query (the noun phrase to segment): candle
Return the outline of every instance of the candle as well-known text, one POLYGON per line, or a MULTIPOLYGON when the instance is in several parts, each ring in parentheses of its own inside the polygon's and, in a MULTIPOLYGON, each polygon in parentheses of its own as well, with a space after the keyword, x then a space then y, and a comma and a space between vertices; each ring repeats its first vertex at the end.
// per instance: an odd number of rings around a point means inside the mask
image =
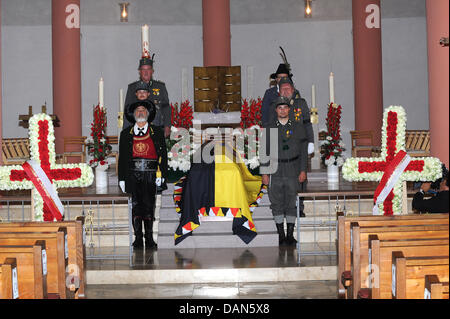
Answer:
POLYGON ((332 71, 330 74, 329 80, 330 94, 330 103, 334 103, 335 102, 334 89, 334 75, 332 71))
POLYGON ((312 85, 312 108, 315 108, 316 106, 316 98, 315 89, 315 85, 312 85))
POLYGON ((150 57, 149 40, 149 27, 148 25, 144 25, 143 27, 142 25, 142 56, 145 57, 150 57))
POLYGON ((99 105, 102 109, 104 105, 104 81, 102 77, 99 82, 99 105))
POLYGON ((123 89, 120 89, 119 96, 119 112, 123 112, 124 108, 123 93, 123 89))

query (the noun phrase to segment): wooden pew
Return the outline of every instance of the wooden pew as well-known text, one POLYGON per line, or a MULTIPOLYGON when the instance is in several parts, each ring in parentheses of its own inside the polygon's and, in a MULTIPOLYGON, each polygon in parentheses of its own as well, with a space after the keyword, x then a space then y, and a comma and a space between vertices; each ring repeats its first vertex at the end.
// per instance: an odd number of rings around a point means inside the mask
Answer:
POLYGON ((425 280, 425 276, 429 274, 433 274, 438 276, 444 280, 448 281, 449 273, 449 257, 447 256, 442 257, 438 256, 422 257, 405 257, 402 251, 394 251, 392 254, 392 295, 397 299, 424 299, 425 280))
POLYGON ((440 225, 401 226, 381 227, 367 227, 361 228, 358 223, 354 223, 352 229, 353 238, 352 261, 352 275, 353 279, 351 287, 353 298, 357 298, 360 288, 367 288, 366 283, 368 275, 369 264, 373 263, 370 253, 370 245, 369 241, 372 236, 376 236, 380 240, 396 240, 412 238, 418 239, 421 238, 439 238, 437 239, 447 238, 447 242, 449 229, 448 224, 440 225))
POLYGON ((426 239, 413 240, 381 241, 378 239, 371 240, 372 258, 373 267, 377 268, 377 271, 373 274, 375 282, 379 283, 378 287, 375 284, 371 291, 371 299, 392 299, 392 254, 396 251, 401 251, 405 257, 429 257, 433 256, 444 257, 448 257, 449 245, 448 237, 439 244, 433 245, 426 244, 426 239))
POLYGON ((388 217, 384 216, 373 216, 351 217, 338 216, 338 273, 338 290, 340 295, 346 295, 347 293, 346 287, 350 285, 352 280, 351 269, 351 255, 352 235, 351 224, 357 222, 360 227, 389 226, 416 225, 429 225, 447 223, 449 218, 448 214, 435 214, 431 215, 412 215, 392 216, 388 217))
MULTIPOLYGON (((66 249, 65 240, 67 232, 65 227, 60 227, 57 232, 3 232, 4 228, 0 228, 0 245, 32 245, 37 240, 45 240, 46 244, 47 262, 47 290, 49 298, 59 298, 64 299, 74 297, 70 290, 66 286, 66 268, 68 264, 68 252, 66 249)), ((8 231, 14 229, 7 228, 8 231)))
POLYGON ((426 275, 425 278, 425 282, 424 299, 449 299, 449 282, 441 282, 438 276, 434 275, 426 275))
POLYGON ((47 291, 46 282, 47 284, 46 272, 45 241, 39 240, 32 246, 0 246, 0 260, 7 258, 15 258, 17 262, 18 283, 19 293, 20 291, 19 299, 40 299, 47 298, 47 291))
POLYGON ((56 232, 61 227, 65 227, 67 231, 68 260, 69 266, 68 264, 69 279, 73 279, 73 286, 71 290, 78 288, 75 294, 75 298, 85 298, 85 280, 86 276, 85 271, 85 250, 83 240, 84 226, 84 217, 80 216, 74 221, 50 222, 27 222, 5 223, 0 223, 0 229, 10 227, 14 228, 14 232, 56 232))
POLYGON ((15 258, 6 258, 2 265, 0 263, 0 299, 17 299, 19 296, 18 284, 17 275, 17 264, 15 258))

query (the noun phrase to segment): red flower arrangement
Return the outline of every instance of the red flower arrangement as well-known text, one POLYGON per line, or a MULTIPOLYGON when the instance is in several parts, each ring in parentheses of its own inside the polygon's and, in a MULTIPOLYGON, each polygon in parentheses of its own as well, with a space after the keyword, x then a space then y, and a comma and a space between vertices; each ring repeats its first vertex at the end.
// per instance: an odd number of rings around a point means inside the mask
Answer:
POLYGON ((325 143, 321 147, 322 160, 328 165, 328 163, 340 166, 343 164, 342 153, 346 150, 343 146, 342 141, 340 127, 340 123, 342 110, 342 106, 332 103, 328 107, 328 111, 326 121, 327 129, 327 133, 325 143))
POLYGON ((241 108, 241 120, 240 125, 242 129, 246 129, 256 125, 261 126, 261 119, 262 115, 261 110, 262 105, 262 101, 259 97, 257 100, 252 99, 248 102, 247 99, 244 99, 241 108))
POLYGON ((111 145, 107 144, 106 137, 106 129, 107 125, 106 112, 104 108, 97 105, 94 109, 94 119, 91 125, 91 130, 90 139, 87 139, 88 153, 94 158, 90 160, 89 165, 92 167, 96 167, 99 165, 107 165, 106 157, 110 152, 112 148, 111 145))
POLYGON ((178 103, 175 103, 175 105, 171 104, 172 114, 172 119, 171 117, 172 125, 173 126, 177 128, 183 128, 188 129, 192 127, 193 123, 192 124, 193 116, 193 109, 191 105, 190 104, 189 100, 185 100, 187 101, 181 103, 180 109, 178 112, 178 103))

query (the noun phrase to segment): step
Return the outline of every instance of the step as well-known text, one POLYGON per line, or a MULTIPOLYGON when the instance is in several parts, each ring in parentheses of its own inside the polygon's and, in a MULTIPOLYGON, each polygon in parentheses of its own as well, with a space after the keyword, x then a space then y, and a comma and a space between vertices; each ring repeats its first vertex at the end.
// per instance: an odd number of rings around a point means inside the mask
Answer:
POLYGON ((175 247, 174 240, 174 234, 168 234, 166 235, 158 234, 158 249, 170 249, 177 248, 175 249, 192 248, 209 248, 246 247, 271 247, 278 246, 278 234, 275 232, 259 232, 257 236, 247 245, 237 235, 233 235, 231 231, 227 232, 211 234, 206 234, 198 233, 194 231, 192 236, 186 238, 175 247))
POLYGON ((291 267, 269 268, 236 268, 214 269, 167 269, 145 270, 90 270, 86 271, 86 281, 88 285, 132 284, 191 284, 214 283, 244 283, 267 282, 283 282, 313 280, 336 280, 337 276, 337 266, 313 266, 311 267, 291 267))

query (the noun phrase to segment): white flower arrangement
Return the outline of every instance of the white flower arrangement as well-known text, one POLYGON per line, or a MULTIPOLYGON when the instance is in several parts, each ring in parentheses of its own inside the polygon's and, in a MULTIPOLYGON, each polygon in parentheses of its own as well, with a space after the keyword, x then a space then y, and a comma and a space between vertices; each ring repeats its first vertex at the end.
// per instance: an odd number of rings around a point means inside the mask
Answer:
MULTIPOLYGON (((87 187, 93 183, 94 177, 91 167, 84 163, 76 164, 56 164, 56 157, 54 141, 55 141, 54 130, 51 117, 46 113, 37 114, 30 118, 29 125, 30 156, 32 160, 41 165, 41 157, 39 151, 39 121, 48 121, 48 131, 47 140, 49 161, 51 170, 62 169, 72 169, 79 168, 81 171, 81 176, 74 180, 54 180, 53 183, 56 193, 58 188, 64 188, 87 187)), ((13 170, 23 171, 23 167, 19 165, 13 165, 9 166, 0 166, 0 189, 9 191, 12 190, 17 190, 34 189, 33 183, 29 180, 19 181, 11 181, 10 177, 13 170)), ((43 211, 44 203, 42 198, 37 191, 32 191, 35 207, 34 205, 35 215, 35 220, 39 221, 43 221, 43 211)))
MULTIPOLYGON (((363 158, 359 157, 346 159, 342 169, 343 176, 347 181, 354 182, 370 181, 371 182, 380 182, 384 174, 384 171, 364 172, 359 172, 359 162, 372 163, 386 161, 388 145, 388 116, 389 112, 397 112, 397 126, 395 147, 397 152, 401 150, 405 151, 406 113, 403 107, 399 106, 391 106, 385 110, 383 119, 382 146, 381 157, 377 158, 363 158)), ((423 161, 424 165, 422 171, 407 170, 403 172, 399 180, 394 187, 393 211, 395 215, 401 214, 402 210, 402 193, 403 181, 427 181, 439 179, 442 175, 441 162, 439 159, 431 157, 413 158, 418 162, 423 161)), ((383 211, 383 205, 379 204, 380 211, 383 211)))

